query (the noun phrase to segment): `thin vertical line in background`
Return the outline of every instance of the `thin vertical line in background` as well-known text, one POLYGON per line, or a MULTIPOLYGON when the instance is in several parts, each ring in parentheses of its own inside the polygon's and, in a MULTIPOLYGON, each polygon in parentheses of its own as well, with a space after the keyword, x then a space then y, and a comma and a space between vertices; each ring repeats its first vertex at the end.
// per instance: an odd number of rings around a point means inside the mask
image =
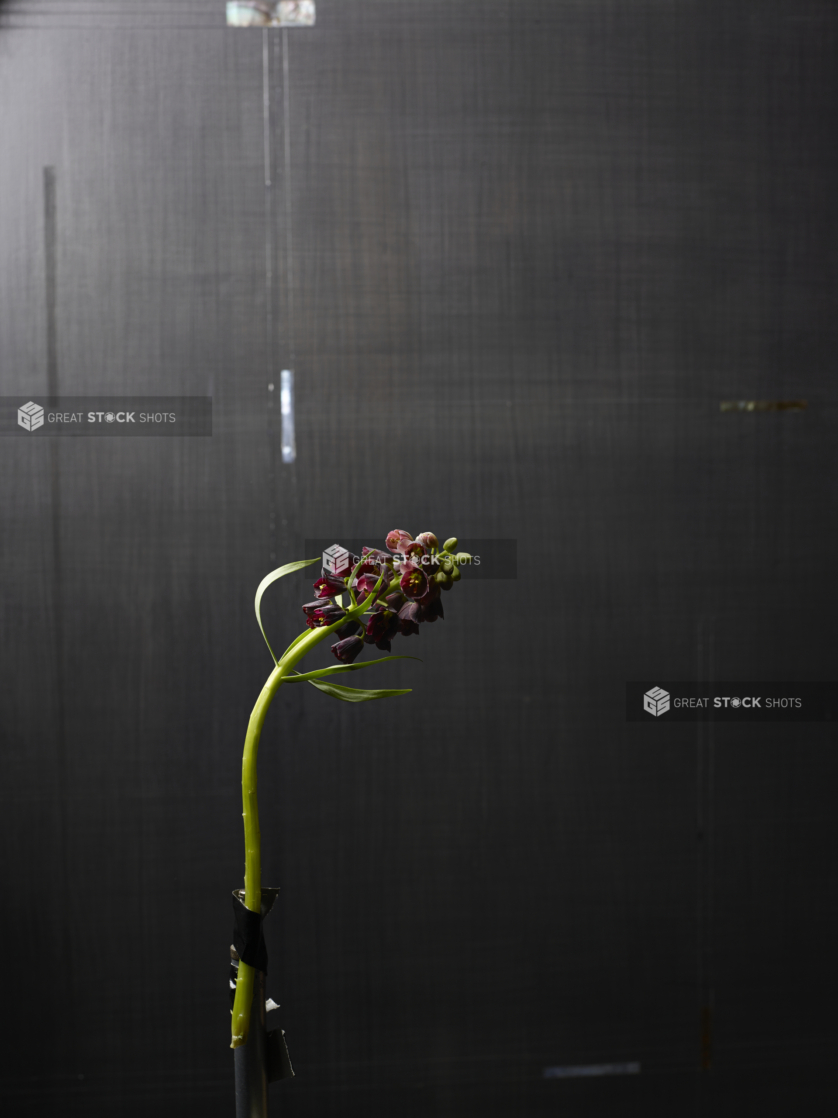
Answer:
MULTIPOLYGON (((62 913, 59 969, 65 985, 63 999, 71 1018, 64 1023, 71 1026, 74 1001, 74 986, 70 932, 72 906, 67 884, 70 880, 67 805, 68 790, 66 712, 66 688, 64 656, 64 622, 63 567, 61 543, 61 480, 58 438, 49 438, 50 471, 53 622, 55 678, 56 728, 55 747, 57 796, 55 805, 60 881, 54 883, 55 901, 62 913)), ((59 392, 57 346, 57 189, 55 167, 47 166, 43 170, 46 358, 47 392, 51 403, 57 404, 59 392)), ((69 1045, 64 1054, 72 1054, 75 1041, 75 1028, 69 1027, 62 1037, 62 1044, 69 1045)))
POLYGON ((266 27, 263 31, 262 46, 263 85, 263 145, 265 200, 265 309, 266 323, 267 383, 273 383, 274 359, 273 332, 273 259, 274 251, 273 240, 272 201, 271 147, 270 138, 270 64, 268 30, 266 27))
MULTIPOLYGON (((713 948, 714 895, 715 769, 714 724, 711 710, 708 718, 697 721, 696 827, 697 831, 696 919, 697 927, 697 964, 696 983, 699 1021, 698 1080, 696 1096, 696 1114, 701 1118, 707 1113, 707 1091, 706 1074, 712 1070, 713 1059, 714 999, 713 948)), ((699 621, 697 637, 697 679, 710 683, 715 682, 714 625, 712 617, 699 621)))
POLYGON ((293 371, 295 367, 295 344, 293 328, 293 253, 291 186, 290 112, 289 71, 288 29, 282 28, 283 74, 283 127, 284 149, 284 200, 285 222, 286 276, 286 333, 288 349, 288 366, 293 371))
MULTIPOLYGON (((46 356, 47 392, 52 400, 58 396, 57 368, 56 327, 57 270, 56 253, 56 176, 54 167, 46 166, 43 171, 44 213, 45 296, 46 314, 46 356)), ((52 439, 49 445, 54 445, 52 439)))
POLYGON ((269 558, 274 561, 277 552, 276 535, 276 510, 277 502, 275 436, 275 380, 274 279, 274 257, 275 253, 274 234, 272 150, 271 143, 271 77, 269 32, 266 27, 262 33, 263 107, 264 210, 265 224, 265 344, 266 348, 265 389, 268 397, 266 409, 267 416, 268 452, 270 465, 269 484, 269 558))

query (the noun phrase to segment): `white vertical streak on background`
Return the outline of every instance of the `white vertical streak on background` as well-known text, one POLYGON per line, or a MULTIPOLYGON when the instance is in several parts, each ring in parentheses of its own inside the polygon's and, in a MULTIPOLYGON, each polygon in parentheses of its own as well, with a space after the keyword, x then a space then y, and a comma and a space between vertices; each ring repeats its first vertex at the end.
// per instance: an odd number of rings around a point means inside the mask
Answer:
POLYGON ((281 370, 281 388, 280 395, 282 426, 282 463, 291 463, 295 461, 296 455, 296 450, 294 420, 294 373, 290 370, 281 370))

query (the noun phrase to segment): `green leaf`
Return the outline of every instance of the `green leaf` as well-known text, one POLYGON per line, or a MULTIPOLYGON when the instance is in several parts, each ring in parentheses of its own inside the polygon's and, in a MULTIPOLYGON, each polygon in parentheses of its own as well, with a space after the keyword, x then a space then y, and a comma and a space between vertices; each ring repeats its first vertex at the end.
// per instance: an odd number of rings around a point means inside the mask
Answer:
POLYGON ((275 664, 277 660, 270 645, 263 626, 260 609, 261 601, 263 595, 268 586, 278 579, 293 572, 304 568, 314 563, 321 561, 320 557, 315 559, 291 562, 275 570, 266 576, 260 583, 257 589, 255 599, 255 611, 259 626, 275 664))
POLYGON ((412 689, 363 690, 339 685, 327 682, 319 682, 315 680, 309 680, 308 682, 322 692, 335 698, 350 702, 360 702, 408 694, 412 689))
POLYGON ((288 683, 306 681, 345 672, 356 671, 392 660, 408 658, 421 662, 420 658, 404 655, 393 655, 366 662, 334 666, 316 670, 302 674, 296 674, 286 677, 284 682, 288 683))

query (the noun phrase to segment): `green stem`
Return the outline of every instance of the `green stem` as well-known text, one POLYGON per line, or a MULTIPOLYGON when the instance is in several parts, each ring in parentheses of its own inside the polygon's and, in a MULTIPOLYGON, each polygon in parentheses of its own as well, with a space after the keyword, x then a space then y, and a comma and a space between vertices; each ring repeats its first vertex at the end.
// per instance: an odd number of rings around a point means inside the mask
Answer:
MULTIPOLYGON (((254 912, 261 911, 261 838, 259 822, 257 794, 257 763, 260 738, 267 712, 279 688, 296 664, 319 642, 352 619, 360 620, 367 608, 366 604, 358 604, 351 589, 352 578, 360 565, 360 562, 348 579, 352 604, 346 611, 346 615, 330 626, 317 628, 300 634, 288 647, 264 685, 250 716, 242 759, 242 794, 245 843, 245 907, 254 912)), ((252 967, 240 960, 232 1016, 232 1048, 246 1044, 255 982, 255 973, 252 967)), ((386 575, 383 571, 376 585, 377 591, 386 575)), ((388 586, 388 590, 398 585, 398 579, 394 579, 388 586)))
MULTIPOLYGON (((242 793, 245 846, 245 907, 254 912, 261 912, 261 862, 260 833, 257 796, 257 765, 259 742, 267 711, 281 684, 290 671, 315 645, 346 622, 344 617, 331 626, 317 628, 303 634, 292 645, 273 670, 259 695, 249 720, 242 760, 242 793)), ((252 967, 240 960, 232 1018, 232 1048, 238 1047, 247 1041, 255 974, 252 967)))

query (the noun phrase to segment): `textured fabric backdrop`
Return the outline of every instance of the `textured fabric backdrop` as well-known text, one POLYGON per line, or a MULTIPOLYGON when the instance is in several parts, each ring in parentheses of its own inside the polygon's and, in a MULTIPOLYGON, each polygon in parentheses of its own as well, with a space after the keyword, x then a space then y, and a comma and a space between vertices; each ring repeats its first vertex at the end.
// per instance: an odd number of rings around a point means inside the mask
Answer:
MULTIPOLYGON (((14 0, 0 6, 0 374, 3 394, 212 394, 216 419, 212 439, 0 439, 1 730, 4 1003, 2 1092, 8 1114, 222 1118, 233 1110, 227 988, 231 890, 242 882, 239 760, 249 710, 271 666, 251 609, 258 580, 314 537, 382 539, 389 528, 519 540, 517 581, 461 583, 445 601, 447 618, 401 648, 424 659, 382 669, 375 686, 414 686, 410 697, 353 707, 288 687, 269 714, 260 760, 265 882, 283 889, 267 925, 271 975, 298 1078, 271 1088, 272 1110, 290 1118, 779 1115, 834 1107, 837 896, 834 733, 829 726, 625 724, 623 683, 630 679, 836 679, 835 357, 837 8, 820 0, 319 0, 312 30, 227 30, 221 1, 14 0), (296 370, 297 462, 282 464, 270 385, 287 366, 296 370), (48 343, 49 252, 45 251, 44 167, 54 168, 54 331, 48 343), (550 1081, 545 1067, 638 1062, 641 1074, 550 1081), (725 414, 721 399, 808 399, 803 413, 725 414)), ((304 572, 271 589, 264 614, 275 639, 297 632, 310 580, 304 572)))

